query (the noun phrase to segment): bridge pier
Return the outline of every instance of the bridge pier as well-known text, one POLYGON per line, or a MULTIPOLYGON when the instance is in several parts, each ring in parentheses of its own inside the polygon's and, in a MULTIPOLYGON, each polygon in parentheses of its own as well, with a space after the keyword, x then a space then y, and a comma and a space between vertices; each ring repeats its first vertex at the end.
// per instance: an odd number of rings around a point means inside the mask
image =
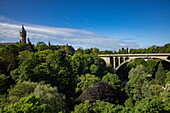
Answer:
POLYGON ((126 57, 123 57, 123 62, 127 61, 126 60, 126 57))
POLYGON ((121 63, 121 57, 118 57, 118 67, 121 63))
POLYGON ((113 68, 116 69, 116 57, 113 57, 113 68))
POLYGON ((101 58, 106 62, 106 66, 111 66, 111 58, 109 57, 99 57, 101 58))

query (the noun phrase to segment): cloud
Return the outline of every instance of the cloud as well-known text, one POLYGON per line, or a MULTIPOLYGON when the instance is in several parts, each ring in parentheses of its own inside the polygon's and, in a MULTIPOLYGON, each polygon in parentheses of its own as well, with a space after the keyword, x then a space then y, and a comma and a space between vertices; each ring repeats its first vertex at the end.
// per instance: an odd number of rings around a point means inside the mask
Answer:
MULTIPOLYGON (((30 38, 31 42, 36 43, 40 41, 43 41, 47 43, 49 41, 53 44, 60 45, 67 44, 71 45, 76 48, 79 47, 88 48, 95 47, 100 49, 101 50, 117 50, 120 48, 125 47, 134 48, 139 47, 139 45, 133 42, 130 42, 125 39, 115 38, 111 38, 96 34, 88 31, 76 29, 64 28, 51 27, 38 25, 35 25, 24 23, 25 28, 27 32, 27 37, 30 38)), ((2 16, 0 16, 0 42, 18 42, 19 40, 19 31, 21 27, 22 22, 18 22, 7 18, 2 16)))

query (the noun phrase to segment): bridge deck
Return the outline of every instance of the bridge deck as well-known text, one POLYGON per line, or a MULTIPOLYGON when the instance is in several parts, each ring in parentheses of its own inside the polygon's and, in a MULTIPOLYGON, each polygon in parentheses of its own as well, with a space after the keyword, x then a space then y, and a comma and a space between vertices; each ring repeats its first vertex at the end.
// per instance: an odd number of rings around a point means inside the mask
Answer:
POLYGON ((137 56, 135 57, 140 56, 170 56, 170 53, 151 53, 147 54, 101 54, 97 56, 104 57, 134 57, 137 56))

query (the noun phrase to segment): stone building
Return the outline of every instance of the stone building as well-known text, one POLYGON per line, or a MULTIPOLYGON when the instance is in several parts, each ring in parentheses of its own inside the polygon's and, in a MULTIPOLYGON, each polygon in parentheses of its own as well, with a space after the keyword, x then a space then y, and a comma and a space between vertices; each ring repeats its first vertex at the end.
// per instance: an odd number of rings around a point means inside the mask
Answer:
POLYGON ((20 42, 22 43, 26 43, 26 29, 25 31, 23 24, 22 27, 19 32, 20 34, 20 42))

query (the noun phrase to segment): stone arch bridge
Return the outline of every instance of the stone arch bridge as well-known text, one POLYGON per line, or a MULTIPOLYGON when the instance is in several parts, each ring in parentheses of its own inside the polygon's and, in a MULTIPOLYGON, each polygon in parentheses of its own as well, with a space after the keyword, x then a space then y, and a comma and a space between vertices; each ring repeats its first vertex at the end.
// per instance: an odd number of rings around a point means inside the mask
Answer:
POLYGON ((98 55, 99 57, 103 59, 106 63, 106 66, 112 66, 115 72, 124 64, 132 60, 137 59, 146 59, 144 60, 153 59, 159 59, 164 60, 170 63, 170 53, 152 53, 150 54, 102 54, 98 55))

